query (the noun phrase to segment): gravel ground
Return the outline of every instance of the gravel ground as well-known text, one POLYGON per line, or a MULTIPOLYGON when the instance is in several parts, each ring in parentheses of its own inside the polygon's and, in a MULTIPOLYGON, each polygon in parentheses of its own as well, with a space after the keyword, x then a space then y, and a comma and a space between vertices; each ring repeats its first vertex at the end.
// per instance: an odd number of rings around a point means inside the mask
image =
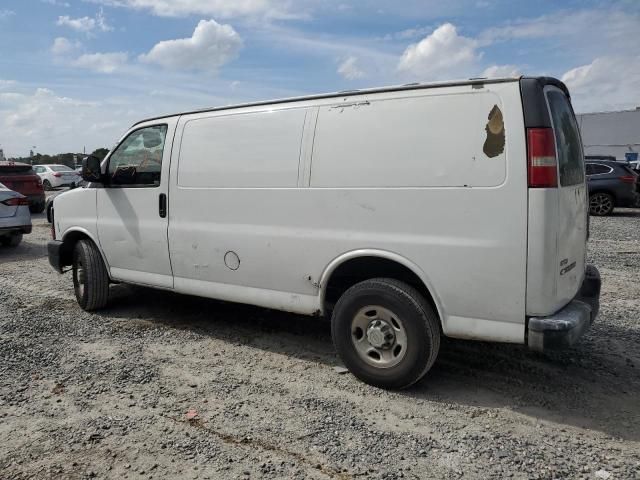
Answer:
POLYGON ((611 218, 592 218, 589 258, 601 268, 603 283, 601 317, 575 349, 550 356, 535 355, 518 346, 445 340, 438 362, 424 380, 407 392, 386 392, 364 385, 349 374, 342 374, 330 338, 330 327, 327 321, 122 285, 112 287, 111 307, 97 314, 86 314, 76 304, 69 275, 57 275, 45 259, 49 225, 39 215, 33 231, 18 249, 0 249, 0 478, 27 478, 357 478, 563 478, 640 479, 640 210, 620 210, 611 218))

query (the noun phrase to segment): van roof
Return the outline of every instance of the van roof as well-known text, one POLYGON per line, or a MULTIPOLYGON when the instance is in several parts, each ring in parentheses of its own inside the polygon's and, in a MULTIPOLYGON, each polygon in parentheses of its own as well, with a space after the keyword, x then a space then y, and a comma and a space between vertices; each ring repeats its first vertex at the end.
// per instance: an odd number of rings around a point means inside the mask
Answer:
POLYGON ((170 114, 149 118, 136 122, 133 126, 146 122, 166 118, 190 114, 227 110, 239 108, 297 102, 302 101, 361 95, 366 94, 390 92, 396 91, 425 89, 454 86, 474 85, 478 85, 511 82, 519 81, 523 77, 519 76, 514 77, 486 78, 474 78, 463 80, 458 80, 439 82, 419 83, 419 82, 400 85, 345 91, 285 98, 216 107, 206 108, 178 113, 170 114))

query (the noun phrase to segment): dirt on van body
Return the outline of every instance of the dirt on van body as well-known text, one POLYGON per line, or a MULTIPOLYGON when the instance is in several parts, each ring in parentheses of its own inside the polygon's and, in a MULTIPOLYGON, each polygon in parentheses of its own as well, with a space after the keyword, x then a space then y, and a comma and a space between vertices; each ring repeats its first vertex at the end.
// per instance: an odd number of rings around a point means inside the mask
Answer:
POLYGON ((17 250, 0 249, 0 478, 82 478, 378 478, 517 478, 640 479, 640 210, 618 210, 611 218, 592 218, 589 259, 600 267, 604 283, 600 316, 580 345, 568 351, 546 356, 531 353, 519 346, 446 340, 438 360, 426 378, 408 391, 389 392, 369 387, 341 369, 330 340, 330 327, 327 321, 122 285, 112 287, 110 307, 96 315, 83 312, 76 304, 69 275, 60 276, 49 267, 46 255, 48 224, 41 218, 34 220, 34 231, 17 250))

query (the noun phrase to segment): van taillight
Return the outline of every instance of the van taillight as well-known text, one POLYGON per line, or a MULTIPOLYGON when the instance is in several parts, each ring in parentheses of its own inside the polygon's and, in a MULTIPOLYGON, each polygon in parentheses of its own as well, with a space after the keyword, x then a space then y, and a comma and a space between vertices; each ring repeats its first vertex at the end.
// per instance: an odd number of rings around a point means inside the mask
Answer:
POLYGON ((552 128, 528 128, 527 133, 528 161, 528 184, 529 188, 554 188, 558 186, 557 171, 557 163, 554 134, 552 128))

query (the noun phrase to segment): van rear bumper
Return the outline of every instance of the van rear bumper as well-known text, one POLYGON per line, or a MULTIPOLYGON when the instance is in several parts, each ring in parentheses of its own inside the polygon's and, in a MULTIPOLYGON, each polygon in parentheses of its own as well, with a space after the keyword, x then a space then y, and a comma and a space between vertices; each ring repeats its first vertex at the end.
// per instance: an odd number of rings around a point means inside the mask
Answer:
POLYGON ((601 285, 601 279, 598 269, 593 265, 588 265, 586 269, 583 283, 577 295, 570 303, 554 314, 544 317, 530 317, 528 324, 528 345, 531 350, 540 352, 566 348, 574 345, 583 334, 587 331, 599 312, 599 301, 601 285))

